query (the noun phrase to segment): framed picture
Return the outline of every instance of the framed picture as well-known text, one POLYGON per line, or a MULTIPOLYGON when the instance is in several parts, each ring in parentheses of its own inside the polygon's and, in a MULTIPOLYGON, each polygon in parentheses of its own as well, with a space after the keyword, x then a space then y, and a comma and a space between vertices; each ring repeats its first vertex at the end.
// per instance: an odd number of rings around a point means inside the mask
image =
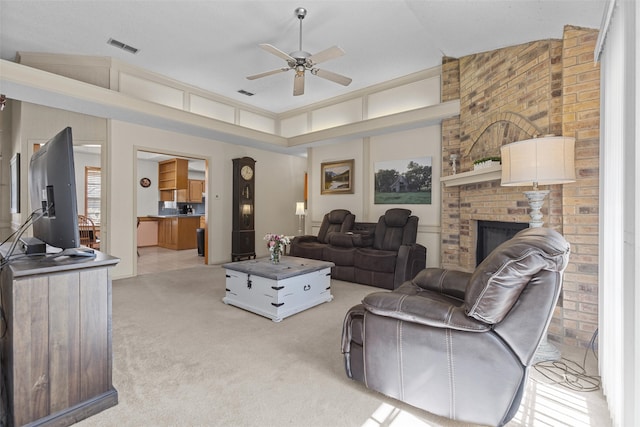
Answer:
POLYGON ((374 204, 431 204, 432 188, 432 157, 423 157, 403 160, 397 160, 376 162, 374 166, 375 175, 374 178, 375 185, 374 204))
POLYGON ((354 159, 340 161, 321 163, 321 194, 351 194, 354 192, 353 185, 353 179, 354 159))
POLYGON ((20 213, 20 155, 18 152, 10 161, 10 174, 11 178, 10 195, 10 213, 20 213))

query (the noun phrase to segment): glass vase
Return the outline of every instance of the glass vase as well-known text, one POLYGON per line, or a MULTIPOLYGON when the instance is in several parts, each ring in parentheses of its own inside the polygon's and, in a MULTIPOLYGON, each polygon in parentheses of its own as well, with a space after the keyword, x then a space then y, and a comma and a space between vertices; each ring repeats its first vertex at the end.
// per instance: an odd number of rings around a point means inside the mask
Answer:
POLYGON ((271 262, 274 264, 278 264, 280 261, 281 255, 281 251, 274 249, 271 253, 271 262))

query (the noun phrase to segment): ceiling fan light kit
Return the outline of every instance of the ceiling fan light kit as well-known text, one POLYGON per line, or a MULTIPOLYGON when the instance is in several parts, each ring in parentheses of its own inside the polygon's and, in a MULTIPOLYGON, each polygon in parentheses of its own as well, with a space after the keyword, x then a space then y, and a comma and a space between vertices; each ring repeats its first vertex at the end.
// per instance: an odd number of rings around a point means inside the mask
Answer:
POLYGON ((294 13, 300 23, 299 46, 299 50, 288 54, 269 44, 260 44, 259 46, 264 50, 286 61, 288 67, 284 67, 274 70, 248 76, 247 79, 252 80, 291 70, 295 70, 293 95, 298 96, 304 94, 305 75, 308 70, 314 75, 348 87, 353 79, 336 73, 316 68, 314 67, 318 64, 339 57, 345 54, 344 50, 337 46, 333 46, 313 55, 307 52, 302 49, 302 21, 308 12, 305 8, 299 7, 295 9, 294 13))

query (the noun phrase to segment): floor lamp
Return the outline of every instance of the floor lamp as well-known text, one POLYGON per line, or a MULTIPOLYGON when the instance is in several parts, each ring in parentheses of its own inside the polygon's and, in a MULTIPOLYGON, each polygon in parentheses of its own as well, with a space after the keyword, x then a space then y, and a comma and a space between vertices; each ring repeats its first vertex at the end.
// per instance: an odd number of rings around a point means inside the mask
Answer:
POLYGON ((303 235, 305 210, 304 203, 305 202, 296 202, 296 215, 298 215, 299 221, 298 235, 303 235))
MULTIPOLYGON (((542 227, 544 223, 541 208, 549 190, 538 190, 538 185, 548 185, 569 183, 575 181, 575 170, 574 161, 575 139, 571 137, 553 136, 545 136, 502 145, 501 150, 502 172, 501 186, 533 186, 533 190, 523 192, 527 198, 531 209, 529 227, 542 227)), ((559 350, 549 342, 545 335, 534 357, 534 363, 549 360, 559 360, 561 355, 559 350)))

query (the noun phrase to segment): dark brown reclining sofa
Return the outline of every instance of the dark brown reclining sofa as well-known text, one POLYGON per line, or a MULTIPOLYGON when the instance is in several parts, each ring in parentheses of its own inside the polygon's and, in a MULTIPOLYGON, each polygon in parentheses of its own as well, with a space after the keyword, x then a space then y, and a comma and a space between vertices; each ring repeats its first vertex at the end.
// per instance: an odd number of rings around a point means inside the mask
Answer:
MULTIPOLYGON (((426 247, 416 243, 418 221, 418 217, 411 215, 411 210, 396 208, 387 210, 379 219, 377 223, 353 222, 349 230, 336 230, 323 233, 325 221, 329 222, 332 217, 337 220, 337 215, 333 211, 326 215, 321 226, 318 238, 314 236, 298 236, 292 241, 290 255, 333 262, 332 278, 389 289, 394 289, 426 267, 426 247)), ((346 221, 351 212, 340 210, 346 221)))

